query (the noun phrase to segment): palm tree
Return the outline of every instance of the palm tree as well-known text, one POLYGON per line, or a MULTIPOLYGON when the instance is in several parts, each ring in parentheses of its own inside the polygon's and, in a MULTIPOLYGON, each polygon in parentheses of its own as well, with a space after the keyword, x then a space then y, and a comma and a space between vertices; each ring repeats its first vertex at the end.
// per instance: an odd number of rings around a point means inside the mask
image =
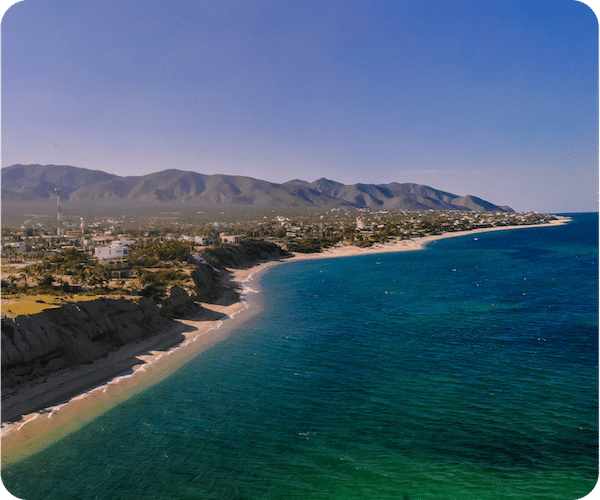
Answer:
POLYGON ((79 269, 71 278, 71 282, 75 284, 75 283, 79 283, 80 284, 84 283, 86 277, 85 270, 81 269, 79 269))
POLYGON ((27 279, 28 281, 28 275, 25 273, 21 273, 20 276, 20 280, 24 282, 23 283, 24 288, 28 288, 28 284, 27 279))

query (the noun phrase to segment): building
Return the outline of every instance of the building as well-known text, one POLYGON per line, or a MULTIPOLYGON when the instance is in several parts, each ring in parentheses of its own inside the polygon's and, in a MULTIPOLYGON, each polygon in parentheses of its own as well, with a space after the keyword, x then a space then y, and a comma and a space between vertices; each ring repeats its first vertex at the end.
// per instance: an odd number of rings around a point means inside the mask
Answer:
POLYGON ((95 247, 94 252, 94 256, 99 260, 104 260, 122 258, 127 258, 129 251, 127 246, 123 245, 119 242, 113 242, 110 246, 106 247, 95 247))
POLYGON ((195 244, 198 245, 203 246, 207 246, 215 244, 215 239, 207 236, 195 236, 194 239, 195 244))
POLYGON ((4 249, 8 249, 9 248, 16 252, 17 253, 25 253, 27 250, 27 246, 25 242, 24 241, 20 241, 18 242, 11 242, 4 244, 4 249))
POLYGON ((220 233, 220 238, 223 243, 233 244, 237 244, 241 243, 243 239, 243 235, 225 235, 224 233, 220 233))
POLYGON ((137 244, 137 240, 129 239, 123 239, 121 236, 123 235, 119 235, 117 241, 116 239, 115 243, 118 243, 124 246, 134 245, 136 242, 137 244))
POLYGON ((128 259, 129 251, 128 247, 123 245, 119 242, 113 242, 109 247, 95 247, 94 254, 100 264, 108 268, 111 274, 111 278, 128 278, 132 276, 132 270, 128 259))

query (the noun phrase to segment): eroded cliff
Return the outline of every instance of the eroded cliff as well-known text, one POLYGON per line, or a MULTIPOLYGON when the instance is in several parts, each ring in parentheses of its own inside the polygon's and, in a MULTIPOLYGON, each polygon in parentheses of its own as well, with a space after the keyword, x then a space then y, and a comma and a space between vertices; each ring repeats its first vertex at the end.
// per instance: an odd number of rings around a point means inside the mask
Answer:
MULTIPOLYGON (((161 284, 149 285, 149 296, 140 296, 133 300, 102 298, 93 300, 68 303, 59 308, 51 309, 32 315, 24 315, 13 318, 2 318, 1 329, 1 377, 3 398, 9 393, 15 393, 23 383, 35 383, 54 373, 93 362, 107 356, 125 346, 162 334, 175 324, 174 318, 189 317, 201 312, 202 306, 194 301, 213 302, 234 302, 240 299, 225 267, 248 267, 261 261, 275 259, 289 255, 274 244, 259 242, 250 242, 236 246, 226 245, 209 251, 195 259, 196 266, 192 275, 196 289, 190 294, 180 287, 161 284), (152 286, 162 287, 159 299, 152 300, 152 286)), ((180 334, 174 334, 173 345, 182 340, 180 334)))
POLYGON ((162 315, 158 306, 150 298, 142 298, 137 301, 118 300, 106 298, 102 298, 91 301, 70 303, 60 308, 47 310, 31 316, 23 315, 14 319, 2 318, 1 332, 2 390, 6 389, 60 370, 91 362, 101 358, 127 344, 147 338, 168 326, 171 320, 162 315))

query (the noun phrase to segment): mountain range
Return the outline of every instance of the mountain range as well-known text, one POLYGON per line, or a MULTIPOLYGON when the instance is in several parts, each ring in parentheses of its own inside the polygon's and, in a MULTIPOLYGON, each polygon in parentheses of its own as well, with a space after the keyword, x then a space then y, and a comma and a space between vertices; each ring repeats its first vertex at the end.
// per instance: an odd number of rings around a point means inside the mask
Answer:
POLYGON ((62 165, 23 165, 17 164, 1 169, 2 203, 31 203, 56 197, 55 189, 61 189, 61 199, 82 202, 93 205, 163 203, 180 203, 189 206, 208 207, 247 206, 274 207, 370 208, 380 210, 448 210, 513 212, 512 207, 498 206, 472 195, 460 196, 423 185, 411 183, 365 184, 361 183, 348 185, 323 178, 310 182, 296 179, 280 184, 249 177, 217 174, 206 175, 190 171, 170 169, 142 176, 120 176, 101 171, 62 165))

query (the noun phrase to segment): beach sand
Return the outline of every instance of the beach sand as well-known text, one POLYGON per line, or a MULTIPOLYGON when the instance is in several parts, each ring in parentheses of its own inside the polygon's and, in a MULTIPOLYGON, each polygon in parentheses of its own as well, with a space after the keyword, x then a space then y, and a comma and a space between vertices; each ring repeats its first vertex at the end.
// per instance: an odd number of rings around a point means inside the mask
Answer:
MULTIPOLYGON (((241 294, 241 302, 225 296, 218 304, 201 303, 204 309, 199 315, 191 319, 178 319, 175 326, 144 341, 129 345, 110 355, 91 364, 77 367, 48 377, 42 382, 24 385, 18 392, 3 400, 3 419, 23 415, 19 420, 2 423, 1 450, 3 467, 37 452, 83 426, 111 408, 165 378, 203 351, 232 334, 238 326, 260 312, 259 306, 248 299, 245 288, 253 283, 270 267, 285 262, 418 250, 435 240, 492 231, 536 227, 532 226, 512 226, 479 229, 471 231, 454 232, 408 240, 397 240, 364 248, 347 245, 337 245, 317 254, 296 254, 291 258, 261 263, 248 269, 230 269, 230 282, 236 295, 241 294), (186 339, 173 346, 173 338, 180 338, 182 334, 186 339), (43 410, 33 410, 47 405, 43 410)), ((570 219, 561 218, 551 223, 555 225, 567 223, 570 219)))

